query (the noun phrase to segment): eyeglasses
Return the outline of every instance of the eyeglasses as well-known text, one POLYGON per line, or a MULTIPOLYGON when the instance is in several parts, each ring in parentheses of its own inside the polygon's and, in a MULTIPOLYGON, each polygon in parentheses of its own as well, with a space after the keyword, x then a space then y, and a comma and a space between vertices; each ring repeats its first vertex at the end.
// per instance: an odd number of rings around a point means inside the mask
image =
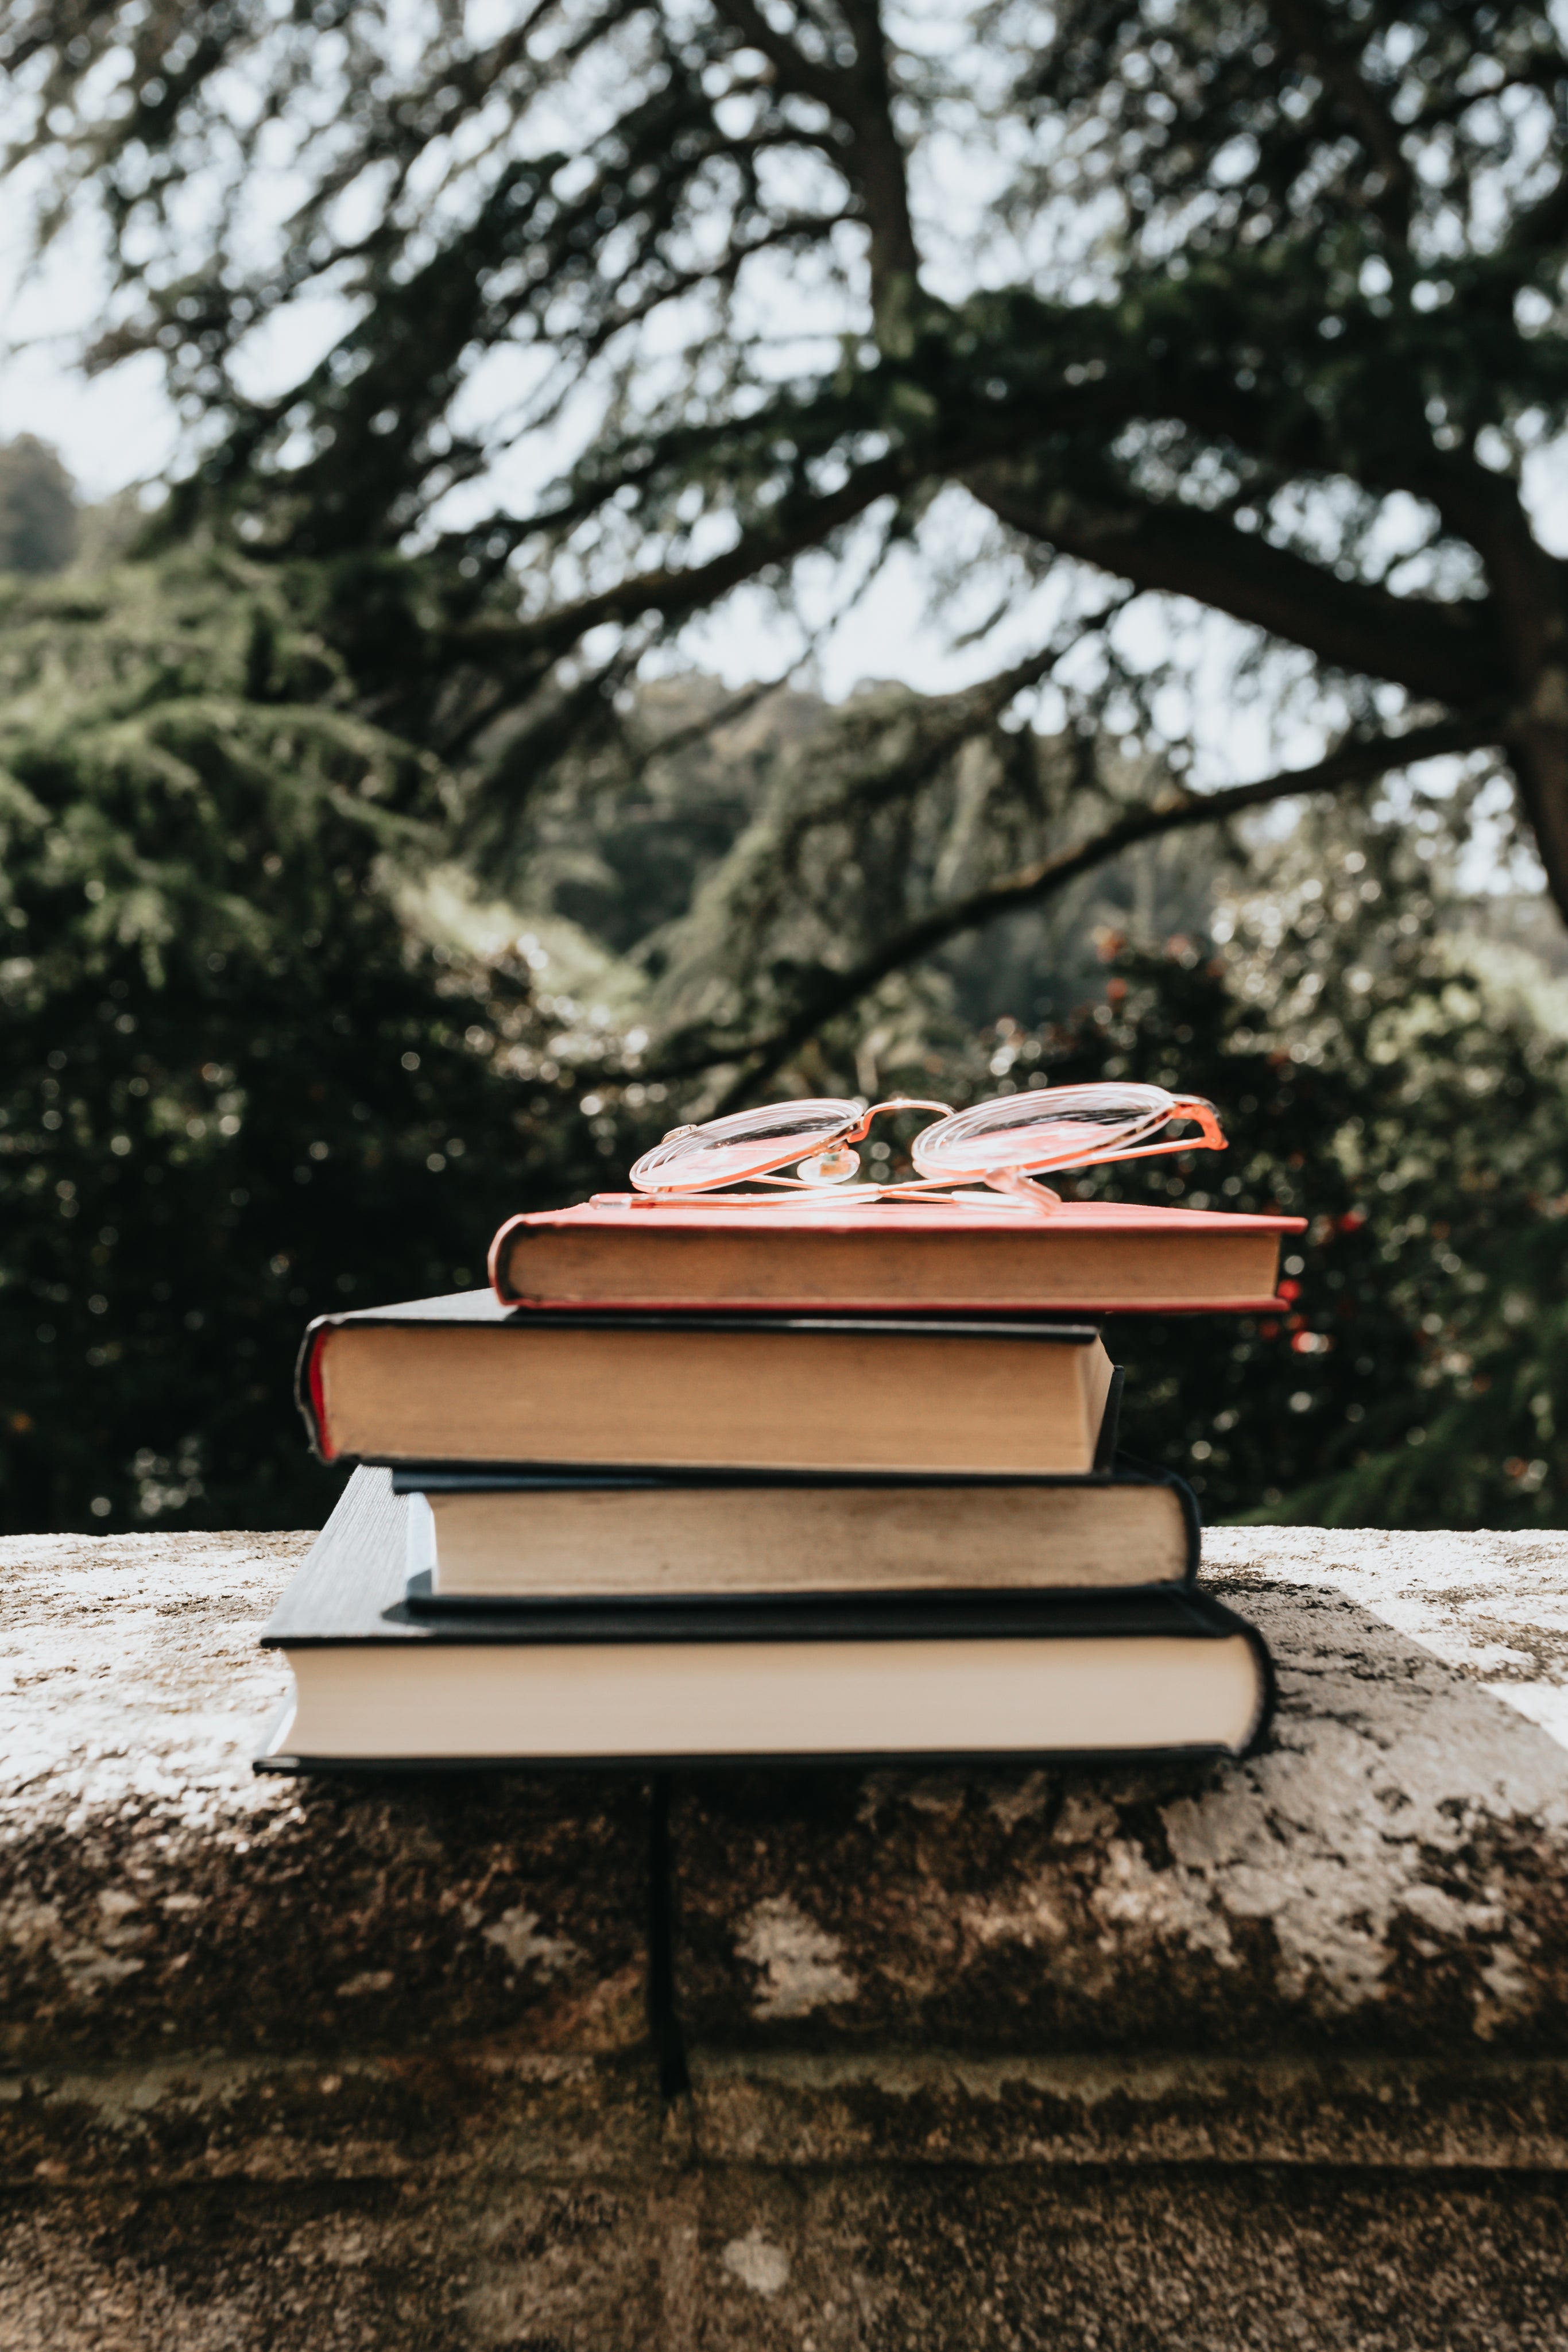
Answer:
MULTIPOLYGON (((861 1184, 839 1201, 986 1199, 986 1194, 956 1195, 951 1188, 979 1183, 1008 1198, 988 1202, 990 1206, 1022 1205, 1046 1211, 1060 1204, 1060 1194, 1030 1180, 1037 1174, 1186 1150, 1227 1148, 1216 1110, 1207 1100, 1148 1085, 1103 1083, 1025 1090, 954 1112, 944 1102, 898 1097, 867 1107, 853 1098, 813 1098, 777 1104, 672 1130, 632 1168, 630 1181, 650 1204, 745 1181, 822 1194, 850 1182, 860 1171, 860 1155, 852 1148, 883 1113, 921 1109, 944 1115, 915 1137, 910 1150, 917 1177, 909 1182, 861 1184), (1171 1123, 1197 1122, 1200 1136, 1148 1140, 1171 1123)), ((768 1192, 731 1195, 734 1205, 768 1201, 768 1192)))

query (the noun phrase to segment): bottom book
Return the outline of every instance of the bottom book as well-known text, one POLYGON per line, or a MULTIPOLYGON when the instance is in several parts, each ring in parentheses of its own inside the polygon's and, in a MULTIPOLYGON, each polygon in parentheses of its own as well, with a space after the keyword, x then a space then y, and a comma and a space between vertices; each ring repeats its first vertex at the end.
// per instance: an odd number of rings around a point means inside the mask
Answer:
POLYGON ((285 1654, 296 1687, 256 1762, 273 1770, 596 1762, 647 1764, 1011 1758, 1042 1760, 1167 1754, 1238 1757, 1258 1744, 1270 1711, 1273 1675, 1258 1632, 1209 1595, 1183 1587, 1092 1597, 1033 1591, 690 1600, 556 1600, 449 1615, 408 1602, 406 1506, 384 1471, 359 1471, 262 1636, 285 1654))

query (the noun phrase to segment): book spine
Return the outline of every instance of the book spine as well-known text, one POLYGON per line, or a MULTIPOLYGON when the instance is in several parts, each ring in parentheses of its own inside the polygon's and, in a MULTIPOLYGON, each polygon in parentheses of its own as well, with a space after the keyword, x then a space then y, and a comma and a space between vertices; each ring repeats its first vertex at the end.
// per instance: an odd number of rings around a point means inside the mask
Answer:
POLYGON ((505 1222, 493 1237, 487 1258, 487 1278, 499 1302, 508 1307, 526 1303, 517 1296, 509 1282, 512 1237, 526 1226, 526 1216, 517 1214, 505 1222))
POLYGON ((319 1318, 307 1328, 297 1360, 295 1375, 295 1402, 303 1420, 311 1451, 319 1462, 341 1465, 349 1457, 340 1456, 333 1444, 328 1426, 325 1395, 321 1369, 321 1353, 333 1324, 333 1318, 319 1318))
POLYGON ((1276 1672, 1271 1654, 1261 1633, 1249 1622, 1238 1618, 1238 1623, 1247 1639, 1256 1660, 1260 1679, 1260 1709, 1250 1738, 1238 1752, 1239 1760, 1258 1754, 1265 1745, 1277 1706, 1278 1691, 1276 1672))
POLYGON ((1092 1465, 1092 1473, 1109 1475, 1113 1469, 1117 1450, 1121 1411, 1125 1378, 1124 1368, 1116 1366, 1113 1370, 1103 1409, 1101 1428, 1092 1465))
POLYGON ((1175 1491, 1181 1508, 1187 1543, 1187 1562, 1183 1582, 1188 1590, 1196 1585, 1200 1567, 1202 1519, 1197 1499, 1190 1486, 1176 1474, 1167 1473, 1168 1483, 1175 1491))
POLYGON ((1259 1708, 1248 1738, 1232 1751, 1238 1761, 1252 1757, 1264 1747, 1277 1706, 1278 1687, 1274 1661, 1262 1633, 1249 1621, 1213 1594, 1198 1589, 1189 1595, 1189 1603, 1218 1633, 1243 1638, 1252 1654, 1258 1676, 1259 1708))

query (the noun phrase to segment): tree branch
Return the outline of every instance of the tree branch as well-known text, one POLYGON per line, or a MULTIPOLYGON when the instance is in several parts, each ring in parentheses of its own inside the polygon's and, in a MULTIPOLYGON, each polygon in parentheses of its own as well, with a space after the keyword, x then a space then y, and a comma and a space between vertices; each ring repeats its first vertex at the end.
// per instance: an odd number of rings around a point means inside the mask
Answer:
POLYGON ((1403 245, 1409 241, 1411 173, 1401 145, 1401 130, 1361 70, 1358 59, 1336 37, 1333 28, 1312 0, 1271 0, 1271 12, 1284 35, 1306 61, 1315 67, 1381 174, 1385 188, 1372 208, 1389 234, 1403 245))
MULTIPOLYGON (((872 764, 835 777, 827 793, 796 810, 769 842, 768 856, 775 862, 790 856, 806 833, 908 794, 966 743, 992 727, 1020 693, 1041 681, 1063 655, 1063 644, 1052 641, 1001 672, 964 688, 919 699, 921 741, 913 757, 872 764)), ((1087 616, 1083 628, 1104 627, 1109 612, 1087 616)))
POLYGON ((835 160, 858 192, 870 232, 871 298, 879 342, 895 353, 905 349, 915 307, 919 260, 909 205, 905 158, 893 122, 886 39, 877 0, 844 0, 843 13, 855 38, 856 55, 852 67, 828 66, 807 58, 795 43, 775 31, 755 0, 716 0, 720 14, 773 64, 782 86, 821 104, 852 135, 846 152, 835 160))
POLYGON ((896 354, 911 347, 918 301, 919 257, 909 204, 906 160, 894 123, 887 45, 879 0, 840 0, 856 39, 857 61, 852 77, 852 120, 855 135, 854 168, 871 232, 870 263, 873 311, 881 347, 896 354))
POLYGON ((770 249, 800 239, 821 240, 837 226, 860 217, 852 208, 828 213, 786 215, 764 233, 740 243, 732 243, 716 261, 668 275, 645 296, 618 310, 609 310, 579 344, 583 362, 597 356, 614 336, 652 316, 659 308, 706 286, 732 285, 747 260, 770 249))
MULTIPOLYGON (((546 663, 558 657, 591 629, 608 623, 624 624, 653 611, 668 619, 706 608, 739 583, 822 542, 883 497, 898 495, 937 473, 965 478, 994 451, 1013 446, 1025 421, 1004 416, 977 422, 970 446, 953 449, 897 448, 854 469, 838 489, 814 499, 793 499, 781 504, 768 525, 745 535, 732 550, 703 565, 634 574, 613 586, 527 621, 461 621, 437 626, 432 633, 457 656, 486 660, 507 656, 546 663)), ((519 541, 529 530, 557 526, 585 508, 576 504, 513 527, 519 541)), ((1065 394, 1053 421, 1069 427, 1093 394, 1075 389, 1065 394)), ((608 481, 595 499, 608 499, 616 484, 608 481)), ((756 432, 761 419, 747 419, 747 431, 756 432)), ((621 479, 637 478, 630 469, 621 479)))
POLYGON ((1004 522, 1144 589, 1183 594, 1295 645, 1349 672, 1386 677, 1419 698, 1448 703, 1475 701, 1506 690, 1510 681, 1490 607, 1486 604, 1424 602, 1340 579, 1325 568, 1197 509, 1145 501, 1134 494, 1094 501, 1054 487, 1036 487, 1000 465, 976 469, 964 478, 974 495, 1004 522))
POLYGON ((793 40, 777 31, 753 0, 719 0, 718 13, 741 34, 747 45, 766 56, 774 68, 781 88, 815 100, 841 121, 844 120, 844 78, 839 69, 809 58, 793 40))
POLYGON ((1350 741, 1309 769, 1283 771, 1264 779, 1208 793, 1180 792, 1131 812, 1076 847, 1040 860, 921 916, 843 972, 824 971, 811 1001, 772 1032, 739 1046, 716 1045, 701 1057, 649 1069, 661 1079, 690 1075, 722 1061, 745 1062, 714 1114, 738 1108, 829 1020, 847 1011, 891 974, 919 961, 956 937, 1024 908, 1038 906, 1130 848, 1196 826, 1213 824, 1293 797, 1351 789, 1433 757, 1458 753, 1501 742, 1510 717, 1501 702, 1404 732, 1350 741))
POLYGON ((632 576, 610 588, 528 622, 459 622, 434 630, 456 656, 485 660, 508 656, 545 664, 558 657, 591 630, 607 623, 624 624, 654 611, 667 618, 703 609, 745 580, 815 545, 881 499, 909 488, 923 469, 917 457, 899 451, 857 469, 839 489, 821 498, 792 503, 774 527, 746 535, 728 552, 691 569, 663 569, 632 576))

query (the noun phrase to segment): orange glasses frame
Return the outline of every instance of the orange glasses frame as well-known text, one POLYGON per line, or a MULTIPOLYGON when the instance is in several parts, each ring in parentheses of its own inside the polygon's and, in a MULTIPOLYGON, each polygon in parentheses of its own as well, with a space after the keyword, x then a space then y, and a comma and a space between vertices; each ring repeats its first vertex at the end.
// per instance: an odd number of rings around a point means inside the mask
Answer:
MULTIPOLYGON (((1043 1211, 1060 1204, 1061 1195, 1032 1180, 1038 1172, 1066 1172, 1077 1167, 1108 1164, 1199 1148, 1228 1149, 1215 1107, 1205 1098, 1188 1095, 1170 1095, 1166 1120, 1191 1120, 1200 1128, 1200 1136, 1104 1149, 1090 1145, 1077 1151, 1046 1153, 1031 1163, 999 1169, 977 1168, 894 1183, 857 1186, 855 1199, 949 1198, 954 1184, 982 1182, 994 1191, 1043 1211)), ((789 1147, 766 1146, 758 1165, 685 1183, 649 1184, 637 1173, 655 1154, 646 1153, 631 1173, 645 1205, 716 1192, 736 1183, 757 1182, 777 1189, 800 1189, 819 1195, 852 1179, 859 1162, 832 1166, 867 1134, 874 1118, 883 1113, 915 1109, 936 1111, 950 1118, 960 1115, 936 1099, 899 1097, 871 1104, 858 1118, 818 1140, 800 1158, 789 1147), (802 1172, 792 1178, 771 1172, 793 1161, 802 1172)), ((670 1129, 660 1149, 702 1132, 702 1123, 670 1129)), ((762 1194, 731 1196, 734 1206, 767 1198, 762 1194)), ((792 1108, 788 1103, 761 1107, 756 1116, 792 1108)), ((1055 1091, 1056 1100, 1077 1090, 1069 1087, 1055 1091)), ((1042 1106, 1051 1099, 1049 1089, 1041 1094, 1042 1106)))

